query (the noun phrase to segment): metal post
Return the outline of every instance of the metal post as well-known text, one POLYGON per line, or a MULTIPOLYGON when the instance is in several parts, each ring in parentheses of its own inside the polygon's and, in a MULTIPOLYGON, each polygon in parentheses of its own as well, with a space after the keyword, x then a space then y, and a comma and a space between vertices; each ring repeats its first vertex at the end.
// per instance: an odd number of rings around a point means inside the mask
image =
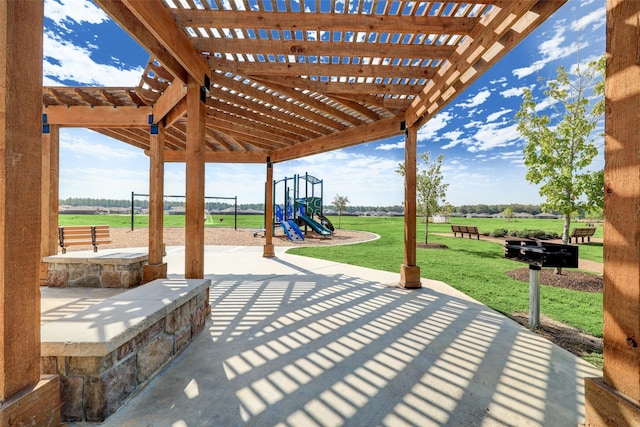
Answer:
POLYGON ((237 200, 237 196, 235 196, 234 199, 234 229, 237 230, 237 225, 238 209, 237 200))
POLYGON ((134 229, 134 193, 132 190, 131 197, 131 231, 135 230, 134 229))
POLYGON ((540 279, 541 267, 533 265, 529 266, 530 277, 529 282, 530 286, 529 305, 529 326, 532 330, 538 328, 540 324, 540 279))

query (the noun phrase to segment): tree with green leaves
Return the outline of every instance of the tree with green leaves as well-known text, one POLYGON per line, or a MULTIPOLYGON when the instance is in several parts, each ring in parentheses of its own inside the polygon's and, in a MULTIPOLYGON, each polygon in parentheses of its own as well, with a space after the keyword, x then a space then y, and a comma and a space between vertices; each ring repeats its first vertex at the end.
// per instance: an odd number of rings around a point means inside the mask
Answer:
MULTIPOLYGON (((443 178, 441 170, 443 155, 439 155, 437 159, 433 163, 429 163, 430 159, 430 152, 419 154, 419 157, 426 167, 418 169, 416 176, 417 212, 421 214, 425 217, 425 244, 428 243, 428 231, 429 217, 438 212, 442 205, 446 204, 445 200, 448 184, 443 182, 443 178)), ((405 166, 402 162, 395 171, 404 177, 405 174, 405 166)))
POLYGON ((349 200, 347 196, 341 196, 336 194, 336 195, 333 200, 332 203, 336 208, 338 211, 339 215, 338 228, 340 228, 342 212, 347 208, 345 207, 349 204, 349 200))
POLYGON ((588 169, 598 152, 598 148, 594 141, 594 131, 604 114, 604 84, 605 60, 604 56, 585 65, 577 64, 570 73, 563 67, 558 68, 556 79, 547 82, 544 94, 553 111, 551 115, 541 114, 538 109, 539 103, 534 97, 531 90, 525 90, 521 107, 515 117, 518 122, 518 131, 527 141, 524 150, 524 163, 528 169, 526 176, 527 180, 540 186, 539 194, 547 200, 542 204, 543 211, 560 211, 564 218, 562 240, 565 244, 569 242, 571 215, 576 212, 602 207, 604 203, 604 179, 602 170, 594 171, 588 169))
POLYGON ((505 218, 509 221, 513 218, 514 214, 512 209, 509 205, 509 207, 506 207, 502 213, 505 218))

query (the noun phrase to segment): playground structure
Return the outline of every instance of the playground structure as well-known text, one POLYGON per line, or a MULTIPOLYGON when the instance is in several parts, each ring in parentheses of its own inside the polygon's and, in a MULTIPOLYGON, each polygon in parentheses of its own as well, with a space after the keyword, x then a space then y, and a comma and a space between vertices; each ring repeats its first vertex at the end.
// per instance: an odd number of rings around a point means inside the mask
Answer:
POLYGON ((292 241, 303 241, 309 228, 324 238, 331 236, 334 230, 334 226, 323 214, 323 181, 306 173, 302 175, 295 175, 291 177, 286 177, 273 183, 274 226, 281 226, 288 238, 292 241), (277 188, 282 185, 281 195, 282 204, 277 204, 279 194, 277 188))
MULTIPOLYGON (((215 225, 214 218, 211 212, 214 200, 233 200, 233 204, 234 208, 233 212, 234 222, 233 228, 237 230, 237 223, 238 209, 237 196, 231 197, 209 196, 205 196, 205 215, 204 213, 205 221, 205 225, 215 225)), ((131 229, 133 232, 134 228, 135 218, 136 212, 139 208, 140 203, 136 204, 136 202, 140 202, 140 198, 147 198, 148 201, 149 194, 137 194, 132 191, 131 196, 130 214, 131 216, 131 229)), ((182 195, 164 195, 164 210, 168 209, 169 206, 168 199, 179 199, 186 200, 186 196, 182 195)), ((186 202, 182 201, 177 203, 177 205, 184 207, 186 202)), ((224 221, 222 217, 220 217, 220 222, 224 221)))

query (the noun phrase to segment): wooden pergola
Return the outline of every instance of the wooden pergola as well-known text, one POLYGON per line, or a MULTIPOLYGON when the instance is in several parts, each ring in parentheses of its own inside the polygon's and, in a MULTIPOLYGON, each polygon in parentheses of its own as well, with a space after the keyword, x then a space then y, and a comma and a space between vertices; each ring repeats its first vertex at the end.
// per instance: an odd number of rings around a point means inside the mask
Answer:
MULTIPOLYGON (((42 421, 55 418, 56 402, 41 397, 55 388, 56 377, 39 380, 39 325, 38 270, 41 257, 56 253, 59 129, 63 127, 86 127, 144 150, 150 156, 150 223, 149 264, 145 270, 145 280, 167 276, 162 257, 162 200, 165 162, 186 162, 185 278, 204 277, 204 166, 206 162, 265 163, 267 183, 272 181, 275 163, 398 135, 405 134, 405 245, 400 284, 408 288, 420 287, 420 269, 416 262, 416 131, 567 1, 563 0, 451 0, 439 2, 377 1, 326 2, 181 0, 94 0, 151 55, 139 85, 131 88, 41 87, 42 32, 22 29, 42 27, 43 5, 41 1, 0 0, 0 67, 0 200, 2 245, 0 255, 2 315, 0 319, 0 403, 16 399, 35 401, 42 421)), ((622 393, 634 409, 640 401, 640 353, 627 343, 640 340, 639 243, 640 219, 636 213, 640 202, 637 92, 630 88, 640 85, 636 59, 639 4, 634 1, 608 0, 608 54, 607 199, 605 241, 606 318, 605 347, 605 380, 587 388, 590 423, 617 416, 617 412, 599 417, 614 405, 611 400, 622 393), (623 313, 613 308, 622 296, 626 304, 623 313), (620 230, 636 226, 631 238, 620 230), (612 110, 621 112, 610 121, 612 110)), ((0 408, 0 424, 9 419, 27 419, 35 409, 23 404, 0 408)), ((274 256, 269 229, 263 256, 274 256)), ((271 185, 266 185, 266 200, 271 200, 271 185)))

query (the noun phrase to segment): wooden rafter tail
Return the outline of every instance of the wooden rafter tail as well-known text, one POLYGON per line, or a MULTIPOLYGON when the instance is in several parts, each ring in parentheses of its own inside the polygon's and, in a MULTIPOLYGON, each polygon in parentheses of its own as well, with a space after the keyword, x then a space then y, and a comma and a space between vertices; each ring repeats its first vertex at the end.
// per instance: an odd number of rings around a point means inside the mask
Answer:
POLYGON ((317 97, 323 97, 330 100, 326 95, 316 92, 310 94, 306 94, 287 85, 275 82, 270 79, 257 79, 256 81, 264 83, 273 89, 313 108, 319 111, 333 116, 336 120, 345 121, 355 126, 363 124, 363 120, 346 113, 331 105, 325 101, 318 100, 317 97))
POLYGON ((273 151, 270 154, 273 162, 278 162, 285 161, 333 150, 345 148, 367 142, 374 141, 403 134, 402 133, 401 126, 401 118, 394 117, 352 128, 340 133, 335 133, 314 139, 303 143, 273 151))
POLYGON ((145 150, 149 150, 149 138, 133 133, 129 130, 122 128, 118 129, 110 128, 92 128, 96 132, 104 135, 124 142, 135 147, 145 150))
POLYGON ((456 51, 449 60, 447 64, 441 68, 436 77, 428 83, 406 112, 406 122, 408 126, 422 126, 432 117, 440 111, 460 93, 478 78, 487 68, 495 63, 542 22, 553 13, 568 0, 557 0, 549 1, 541 0, 534 3, 530 2, 508 2, 502 3, 502 7, 491 9, 483 18, 471 35, 456 51), (519 31, 512 30, 512 25, 519 25, 519 31), (458 81, 457 85, 447 85, 452 81, 458 81), (496 27, 495 31, 487 31, 487 29, 496 27))

